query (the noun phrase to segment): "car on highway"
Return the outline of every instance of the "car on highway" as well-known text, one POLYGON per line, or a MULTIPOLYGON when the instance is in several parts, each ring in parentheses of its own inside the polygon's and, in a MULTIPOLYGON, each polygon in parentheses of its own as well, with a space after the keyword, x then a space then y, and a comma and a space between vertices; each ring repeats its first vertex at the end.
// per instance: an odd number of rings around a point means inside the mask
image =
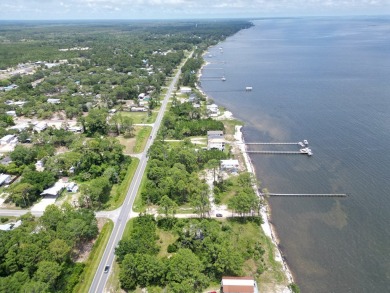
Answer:
POLYGON ((111 267, 107 265, 106 267, 105 265, 104 273, 108 273, 110 268, 111 267))
POLYGON ((216 217, 222 217, 224 216, 220 213, 218 213, 217 212, 216 217))

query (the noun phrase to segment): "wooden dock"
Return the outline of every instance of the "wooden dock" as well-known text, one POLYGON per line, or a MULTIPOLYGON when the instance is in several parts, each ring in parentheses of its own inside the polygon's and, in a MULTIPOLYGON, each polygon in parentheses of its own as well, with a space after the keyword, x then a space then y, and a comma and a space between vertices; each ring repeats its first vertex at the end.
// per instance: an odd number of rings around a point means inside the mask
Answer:
POLYGON ((244 143, 247 145, 300 145, 299 142, 255 142, 253 143, 244 143))
POLYGON ((273 197, 336 197, 341 198, 348 197, 349 195, 344 193, 338 194, 292 194, 274 193, 269 193, 266 195, 273 197))

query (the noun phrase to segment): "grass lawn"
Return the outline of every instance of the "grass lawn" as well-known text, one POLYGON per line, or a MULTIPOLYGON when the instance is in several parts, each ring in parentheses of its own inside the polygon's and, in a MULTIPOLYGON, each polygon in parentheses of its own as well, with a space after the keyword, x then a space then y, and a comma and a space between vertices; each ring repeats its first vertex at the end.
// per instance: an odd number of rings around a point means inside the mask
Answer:
POLYGON ((150 135, 152 128, 148 126, 135 126, 135 136, 130 138, 126 138, 122 136, 117 137, 121 145, 125 146, 124 153, 124 154, 129 155, 136 153, 139 153, 143 151, 146 145, 148 139, 150 135))
POLYGON ((145 148, 147 142, 149 138, 150 134, 152 130, 152 127, 143 127, 138 131, 137 131, 135 144, 133 150, 134 153, 141 153, 145 148))
POLYGON ((139 188, 135 199, 133 205, 133 211, 138 212, 145 212, 146 210, 146 206, 142 199, 141 193, 143 189, 143 187, 146 181, 147 177, 146 172, 144 172, 141 183, 139 188))
POLYGON ((80 282, 76 286, 72 292, 78 292, 83 293, 88 291, 91 285, 99 264, 105 249, 114 226, 113 222, 107 219, 107 221, 104 225, 99 235, 85 264, 86 265, 82 274, 80 277, 80 282))
POLYGON ((234 135, 235 131, 235 126, 238 125, 243 125, 245 124, 241 121, 237 120, 222 120, 223 123, 225 127, 225 134, 228 135, 234 135))
POLYGON ((105 205, 106 206, 105 210, 113 210, 121 206, 122 205, 127 193, 128 188, 130 185, 134 175, 139 163, 139 159, 137 158, 132 158, 132 161, 128 168, 126 175, 124 179, 121 183, 120 185, 114 185, 111 191, 110 199, 109 200, 105 205))
POLYGON ((120 114, 126 117, 129 117, 133 119, 133 123, 135 124, 154 123, 155 119, 156 121, 157 113, 153 111, 151 116, 148 116, 148 112, 135 112, 121 111, 120 114))

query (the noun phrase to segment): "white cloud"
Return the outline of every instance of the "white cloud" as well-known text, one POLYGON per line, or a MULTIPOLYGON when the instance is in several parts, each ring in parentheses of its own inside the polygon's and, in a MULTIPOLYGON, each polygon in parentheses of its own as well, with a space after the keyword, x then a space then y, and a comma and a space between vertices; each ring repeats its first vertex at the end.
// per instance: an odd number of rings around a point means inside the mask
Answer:
POLYGON ((282 15, 313 15, 368 14, 390 14, 390 0, 223 0, 139 0, 64 0, 60 1, 54 0, 0 0, 0 19, 52 19, 61 18, 65 19, 74 18, 107 18, 106 12, 111 12, 109 17, 124 18, 173 18, 196 17, 248 17, 282 15))

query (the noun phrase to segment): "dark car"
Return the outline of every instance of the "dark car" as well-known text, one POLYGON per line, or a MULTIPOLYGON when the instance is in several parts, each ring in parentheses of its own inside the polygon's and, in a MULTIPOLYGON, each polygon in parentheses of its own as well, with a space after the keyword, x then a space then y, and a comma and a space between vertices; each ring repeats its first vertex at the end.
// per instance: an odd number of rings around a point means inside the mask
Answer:
POLYGON ((224 216, 220 213, 218 213, 217 212, 216 217, 222 217, 224 216))
POLYGON ((107 265, 106 267, 105 265, 104 273, 108 273, 110 268, 111 267, 107 265))

